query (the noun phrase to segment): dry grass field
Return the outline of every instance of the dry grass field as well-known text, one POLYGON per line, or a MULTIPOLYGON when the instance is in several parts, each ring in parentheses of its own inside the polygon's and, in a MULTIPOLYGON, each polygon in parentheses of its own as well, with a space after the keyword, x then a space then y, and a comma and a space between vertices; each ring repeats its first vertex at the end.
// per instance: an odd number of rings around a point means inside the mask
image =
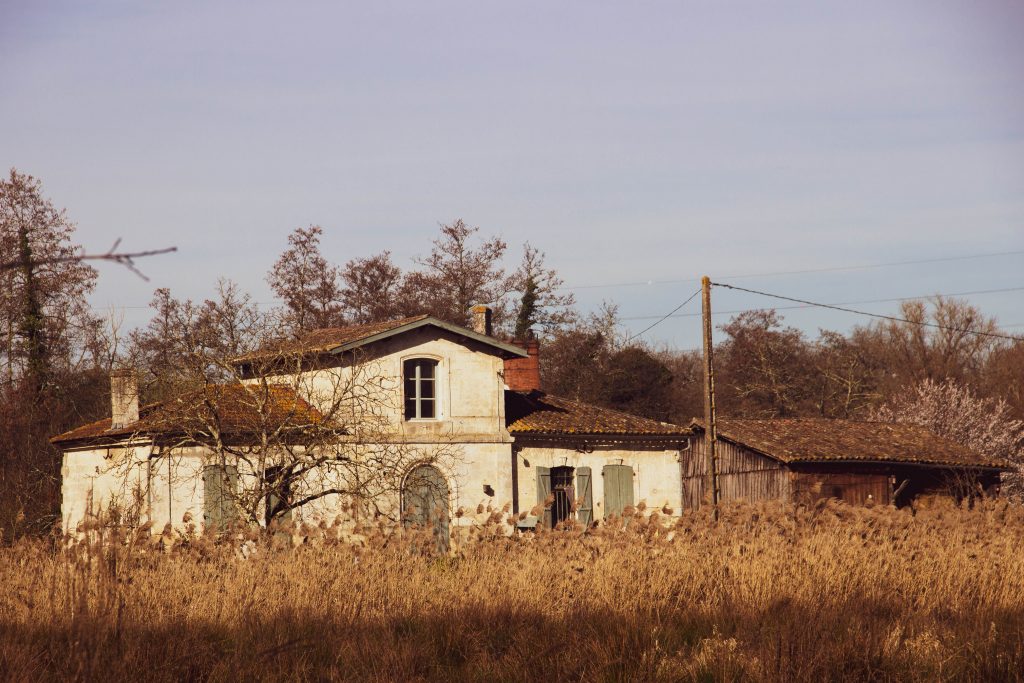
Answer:
POLYGON ((703 513, 672 520, 650 511, 588 533, 556 531, 509 539, 500 534, 496 513, 447 557, 417 551, 422 538, 367 528, 361 545, 333 540, 335 528, 306 530, 308 541, 293 549, 287 537, 215 545, 201 540, 161 550, 148 534, 64 548, 57 542, 23 542, 0 550, 0 675, 5 680, 465 680, 634 681, 1021 680, 1024 676, 1024 509, 1004 502, 986 502, 969 511, 944 506, 912 512, 824 503, 812 507, 730 506, 716 525, 703 513))

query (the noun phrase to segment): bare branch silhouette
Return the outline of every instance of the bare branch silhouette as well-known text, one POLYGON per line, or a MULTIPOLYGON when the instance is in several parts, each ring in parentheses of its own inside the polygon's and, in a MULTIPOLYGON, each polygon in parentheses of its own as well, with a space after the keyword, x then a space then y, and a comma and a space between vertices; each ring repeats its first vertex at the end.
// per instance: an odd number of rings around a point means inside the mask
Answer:
MULTIPOLYGON (((150 281, 135 265, 135 259, 139 258, 176 252, 178 247, 169 247, 160 249, 135 252, 116 252, 122 240, 119 237, 107 252, 100 254, 78 254, 71 256, 64 256, 30 260, 31 264, 36 266, 60 263, 78 262, 90 260, 110 261, 122 265, 145 281, 150 281)), ((27 263, 22 259, 0 262, 0 271, 8 270, 23 267, 27 263)))

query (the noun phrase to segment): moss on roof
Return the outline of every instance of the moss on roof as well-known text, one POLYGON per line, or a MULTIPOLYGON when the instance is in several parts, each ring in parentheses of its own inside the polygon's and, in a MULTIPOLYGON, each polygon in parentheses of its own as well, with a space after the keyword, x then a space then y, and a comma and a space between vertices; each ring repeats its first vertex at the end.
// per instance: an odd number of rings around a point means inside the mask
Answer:
POLYGON ((81 426, 52 438, 51 442, 57 444, 71 444, 87 442, 105 442, 135 435, 148 436, 159 434, 200 432, 215 423, 223 435, 241 435, 258 433, 262 430, 298 429, 322 423, 322 415, 291 388, 279 385, 244 384, 213 385, 183 393, 176 398, 142 406, 139 421, 114 428, 110 417, 81 426))

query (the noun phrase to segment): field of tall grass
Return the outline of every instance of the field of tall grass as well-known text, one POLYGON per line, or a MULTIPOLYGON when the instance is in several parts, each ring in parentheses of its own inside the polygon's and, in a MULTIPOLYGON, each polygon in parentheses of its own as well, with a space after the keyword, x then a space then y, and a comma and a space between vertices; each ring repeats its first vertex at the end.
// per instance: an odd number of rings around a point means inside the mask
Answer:
POLYGON ((335 526, 220 542, 154 536, 146 529, 128 535, 94 528, 88 542, 27 540, 0 549, 0 674, 4 680, 437 680, 752 680, 791 681, 852 680, 1022 680, 1024 672, 1024 507, 989 500, 967 510, 944 506, 917 511, 851 507, 830 501, 813 506, 737 506, 725 508, 717 524, 704 512, 672 518, 647 510, 597 529, 506 537, 501 513, 493 514, 447 555, 435 556, 423 536, 373 527, 338 541, 335 526))

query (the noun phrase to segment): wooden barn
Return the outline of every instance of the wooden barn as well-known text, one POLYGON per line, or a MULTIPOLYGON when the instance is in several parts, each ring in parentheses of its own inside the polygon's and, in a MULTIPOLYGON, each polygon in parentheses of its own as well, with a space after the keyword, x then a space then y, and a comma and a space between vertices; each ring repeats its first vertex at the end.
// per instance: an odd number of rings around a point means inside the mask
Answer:
MULTIPOLYGON (((971 495, 981 489, 987 492, 997 491, 1001 472, 1011 469, 1006 461, 976 453, 958 443, 939 437, 924 427, 913 425, 810 418, 796 419, 722 419, 717 422, 720 500, 812 500, 829 497, 855 504, 874 502, 902 506, 925 494, 971 495)), ((696 509, 706 498, 707 482, 706 442, 703 423, 696 419, 692 426, 697 434, 687 455, 681 460, 683 508, 696 509)))

